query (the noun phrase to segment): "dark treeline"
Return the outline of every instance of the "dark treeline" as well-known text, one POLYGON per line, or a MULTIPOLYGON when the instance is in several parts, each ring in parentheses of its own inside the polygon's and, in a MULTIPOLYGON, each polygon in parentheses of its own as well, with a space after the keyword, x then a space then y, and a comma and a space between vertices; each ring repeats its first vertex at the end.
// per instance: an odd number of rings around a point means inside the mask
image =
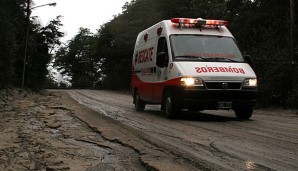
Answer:
POLYGON ((60 44, 59 38, 63 36, 63 33, 59 31, 59 27, 62 25, 58 17, 54 19, 46 26, 42 27, 35 18, 29 17, 29 21, 27 16, 31 11, 30 9, 32 5, 30 0, 30 6, 26 6, 28 0, 1 0, 0 3, 0 71, 0 88, 4 88, 10 86, 16 86, 21 87, 23 82, 23 70, 25 54, 26 38, 27 36, 27 50, 24 83, 24 87, 30 88, 36 90, 42 89, 47 81, 47 77, 48 73, 47 66, 52 58, 50 52, 55 46, 60 44), (27 27, 28 29, 28 37, 27 34, 27 27), (27 8, 29 7, 29 13, 27 8))
MULTIPOLYGON (((242 51, 251 55, 254 61, 254 68, 258 77, 259 83, 259 104, 265 105, 288 106, 298 105, 297 96, 298 98, 298 73, 297 65, 292 65, 293 55, 291 57, 291 49, 298 48, 297 44, 298 40, 297 25, 294 25, 294 32, 293 37, 294 47, 291 48, 291 15, 290 1, 270 0, 272 1, 260 0, 216 0, 212 1, 206 0, 135 0, 125 4, 121 14, 117 15, 111 20, 100 27, 97 33, 91 33, 89 29, 85 28, 81 28, 76 36, 65 45, 60 47, 54 57, 55 61, 54 65, 59 69, 62 74, 72 77, 70 81, 73 88, 98 88, 128 90, 130 86, 131 62, 135 40, 138 33, 148 27, 162 20, 178 17, 222 19, 229 21, 228 27, 237 40, 242 51)), ((3 80, 8 80, 13 83, 19 83, 21 69, 18 65, 23 62, 23 45, 24 37, 25 3, 17 0, 3 0, 6 6, 0 5, 0 16, 1 28, 0 32, 1 42, 0 41, 1 68, 2 72, 7 67, 6 73, 1 73, 0 77, 2 85, 3 80), (17 4, 14 8, 13 13, 7 13, 6 5, 17 4), (19 21, 12 20, 7 17, 17 17, 19 21), (3 42, 12 42, 3 44, 3 42)), ((43 37, 42 29, 38 24, 30 23, 32 28, 31 33, 31 59, 40 61, 40 59, 33 58, 38 43, 38 39, 33 39, 35 34, 43 37)), ((34 80, 28 70, 26 82, 27 87, 34 80)), ((298 9, 296 4, 294 9, 295 15, 295 23, 297 23, 297 18, 298 9)), ((295 58, 297 64, 297 54, 295 58)), ((45 60, 42 62, 47 62, 50 60, 45 60)), ((56 22, 56 27, 59 27, 56 22)), ((6 81, 5 84, 10 84, 6 81)))

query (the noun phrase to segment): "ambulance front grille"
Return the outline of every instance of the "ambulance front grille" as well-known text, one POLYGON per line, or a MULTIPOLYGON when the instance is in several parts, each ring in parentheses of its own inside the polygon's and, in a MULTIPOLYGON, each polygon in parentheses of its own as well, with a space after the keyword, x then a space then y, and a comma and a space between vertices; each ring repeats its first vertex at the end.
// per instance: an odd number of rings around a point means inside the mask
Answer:
POLYGON ((242 82, 205 82, 206 86, 207 89, 216 90, 240 90, 242 85, 242 82))

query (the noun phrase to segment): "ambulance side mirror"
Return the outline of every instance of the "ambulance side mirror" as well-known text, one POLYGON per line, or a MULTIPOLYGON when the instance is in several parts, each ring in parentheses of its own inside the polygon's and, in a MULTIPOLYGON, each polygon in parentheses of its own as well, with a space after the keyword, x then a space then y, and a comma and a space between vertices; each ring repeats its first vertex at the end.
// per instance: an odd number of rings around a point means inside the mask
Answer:
POLYGON ((156 63, 157 66, 162 68, 166 66, 166 53, 165 52, 161 52, 157 54, 156 63))
POLYGON ((252 57, 250 55, 246 54, 244 56, 245 61, 252 67, 254 66, 252 57))

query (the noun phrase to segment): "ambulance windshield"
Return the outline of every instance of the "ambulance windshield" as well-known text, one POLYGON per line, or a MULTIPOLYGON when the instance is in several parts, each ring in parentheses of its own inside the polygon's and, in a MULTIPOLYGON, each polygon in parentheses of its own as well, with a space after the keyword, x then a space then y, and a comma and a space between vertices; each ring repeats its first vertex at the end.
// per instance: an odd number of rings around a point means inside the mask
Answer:
POLYGON ((219 62, 244 62, 242 55, 235 42, 233 38, 227 37, 217 36, 195 35, 171 35, 170 38, 173 51, 173 56, 174 60, 179 61, 198 61, 219 62))

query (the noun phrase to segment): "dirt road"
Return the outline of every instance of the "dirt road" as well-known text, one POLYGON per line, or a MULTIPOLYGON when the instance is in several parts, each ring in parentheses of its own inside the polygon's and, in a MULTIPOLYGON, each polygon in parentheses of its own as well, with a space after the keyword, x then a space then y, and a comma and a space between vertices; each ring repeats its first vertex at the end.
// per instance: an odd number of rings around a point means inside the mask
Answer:
POLYGON ((163 115, 158 106, 146 106, 145 112, 136 112, 132 103, 132 99, 129 94, 106 91, 84 90, 73 90, 67 91, 73 99, 86 106, 98 112, 88 115, 82 114, 77 116, 100 131, 105 138, 120 142, 126 146, 130 147, 138 153, 142 162, 146 164, 147 168, 154 168, 162 170, 273 170, 298 170, 298 114, 293 114, 289 111, 276 110, 270 111, 256 110, 252 118, 246 121, 240 121, 236 119, 232 111, 212 111, 197 113, 182 112, 181 117, 175 120, 166 119, 163 115), (101 114, 105 115, 114 124, 113 131, 109 130, 108 126, 103 128, 100 124, 101 114))
POLYGON ((145 112, 136 112, 132 103, 131 94, 107 91, 87 90, 75 90, 59 91, 55 90, 41 95, 13 93, 4 96, 0 94, 0 170, 45 170, 49 171, 72 170, 85 170, 89 171, 102 170, 170 170, 263 170, 277 170, 281 171, 298 170, 298 115, 286 110, 256 110, 251 119, 245 121, 237 120, 232 111, 205 111, 198 113, 194 113, 183 111, 178 119, 172 120, 167 119, 160 110, 160 106, 146 106, 145 112))

